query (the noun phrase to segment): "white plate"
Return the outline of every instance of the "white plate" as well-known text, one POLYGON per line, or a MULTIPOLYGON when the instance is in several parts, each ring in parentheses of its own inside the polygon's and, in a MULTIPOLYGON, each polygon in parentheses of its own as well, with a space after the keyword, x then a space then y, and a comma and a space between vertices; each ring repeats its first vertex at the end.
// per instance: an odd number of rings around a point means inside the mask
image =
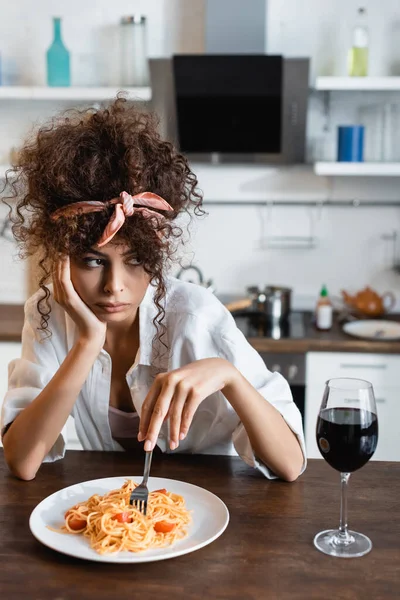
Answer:
POLYGON ((122 552, 116 554, 102 555, 91 549, 88 540, 82 536, 62 534, 49 530, 47 526, 59 528, 64 524, 64 513, 76 503, 87 500, 90 496, 96 493, 102 495, 113 489, 121 488, 126 479, 141 481, 142 475, 135 476, 103 478, 73 485, 52 494, 39 503, 31 514, 29 524, 32 534, 42 543, 52 549, 65 554, 82 559, 112 563, 139 563, 157 561, 175 557, 197 550, 211 543, 223 533, 229 523, 229 513, 225 504, 216 496, 207 490, 191 484, 174 480, 155 477, 150 477, 148 483, 149 491, 166 487, 168 491, 184 496, 187 509, 192 511, 192 522, 189 526, 187 537, 166 548, 153 549, 138 553, 122 552))
POLYGON ((381 341, 400 340, 400 324, 394 321, 376 320, 359 320, 346 323, 343 327, 344 332, 350 335, 360 338, 371 340, 381 341))

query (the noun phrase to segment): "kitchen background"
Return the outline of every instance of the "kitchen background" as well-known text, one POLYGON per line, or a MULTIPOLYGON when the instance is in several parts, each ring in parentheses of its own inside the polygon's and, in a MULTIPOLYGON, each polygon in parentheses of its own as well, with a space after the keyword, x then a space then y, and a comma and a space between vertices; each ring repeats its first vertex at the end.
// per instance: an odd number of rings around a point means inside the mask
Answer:
MULTIPOLYGON (((342 288, 354 293, 368 285, 380 293, 390 290, 397 298, 391 312, 400 313, 400 8, 397 0, 369 0, 361 4, 366 10, 369 39, 368 77, 348 77, 347 56, 352 45, 359 1, 351 0, 151 0, 78 1, 42 0, 33 9, 30 0, 0 1, 0 178, 16 155, 20 142, 33 127, 54 114, 73 106, 95 104, 114 95, 125 86, 121 80, 121 17, 136 14, 146 15, 148 57, 152 64, 150 86, 132 91, 132 97, 140 96, 144 108, 161 106, 161 127, 168 131, 170 115, 153 66, 177 54, 204 55, 213 51, 283 55, 286 69, 291 59, 309 59, 309 74, 304 86, 306 122, 304 159, 283 164, 260 161, 224 162, 212 154, 209 161, 190 159, 204 194, 207 215, 194 221, 182 253, 182 265, 196 264, 221 299, 241 299, 249 286, 277 285, 291 287, 293 314, 267 333, 245 321, 242 328, 271 370, 281 371, 288 379, 304 420, 308 455, 320 458, 315 439, 315 426, 325 381, 331 377, 360 377, 373 382, 379 411, 379 444, 374 460, 400 460, 400 448, 397 425, 400 414, 399 394, 400 342, 379 339, 366 341, 345 335, 337 318, 331 331, 316 332, 311 316, 324 283, 337 308, 342 288), (62 37, 71 59, 71 88, 47 88, 46 54, 53 41, 53 17, 61 17, 62 37), (354 124, 366 122, 365 162, 337 163, 337 126, 354 124)), ((0 322, 7 332, 0 331, 0 399, 7 386, 7 363, 20 353, 20 322, 23 304, 31 290, 30 266, 20 261, 8 225, 6 208, 0 205, 0 245, 2 276, 0 291, 0 322)), ((81 448, 71 418, 68 424, 69 448, 81 448)), ((257 132, 258 122, 248 113, 248 127, 257 132)), ((186 276, 195 279, 196 273, 185 271, 186 276)))
MULTIPOLYGON (((334 3, 323 0, 267 0, 265 14, 265 51, 269 54, 310 58, 310 84, 307 130, 307 164, 281 167, 256 165, 193 165, 204 193, 208 215, 193 225, 190 244, 186 249, 185 262, 193 261, 221 293, 242 294, 248 285, 280 284, 292 286, 294 306, 312 308, 322 283, 326 283, 331 294, 337 296, 342 288, 355 290, 369 284, 381 292, 390 289, 396 293, 400 307, 400 275, 393 267, 400 258, 400 242, 397 257, 394 236, 400 232, 400 211, 398 207, 384 206, 385 201, 400 201, 399 179, 395 177, 332 177, 314 174, 312 161, 334 159, 337 124, 351 123, 361 105, 399 101, 394 92, 329 92, 329 115, 326 114, 326 93, 314 90, 317 75, 346 75, 346 58, 359 1, 338 0, 334 3), (314 244, 282 249, 267 246, 270 235, 314 237, 314 244), (346 206, 273 206, 275 200, 322 202, 329 199, 342 199, 346 206), (265 201, 265 206, 212 206, 215 200, 265 201), (372 200, 375 207, 353 207, 346 202, 354 200, 372 200)), ((33 10, 29 0, 10 3, 3 0, 0 27, 2 85, 44 85, 46 81, 45 55, 53 37, 52 16, 61 16, 64 43, 71 53, 71 85, 119 85, 119 21, 123 14, 144 13, 147 18, 148 50, 150 57, 170 56, 175 53, 203 53, 205 48, 205 28, 207 4, 205 0, 162 0, 97 2, 42 0, 33 10)), ((396 0, 366 1, 370 37, 370 76, 400 74, 400 10, 396 0)), ((75 102, 0 98, 0 163, 7 164, 11 148, 16 148, 32 125, 75 102)), ((15 257, 15 246, 8 239, 0 238, 3 277, 0 292, 0 302, 21 303, 27 294, 26 266, 15 257)), ((245 6, 251 12, 252 0, 245 6)))

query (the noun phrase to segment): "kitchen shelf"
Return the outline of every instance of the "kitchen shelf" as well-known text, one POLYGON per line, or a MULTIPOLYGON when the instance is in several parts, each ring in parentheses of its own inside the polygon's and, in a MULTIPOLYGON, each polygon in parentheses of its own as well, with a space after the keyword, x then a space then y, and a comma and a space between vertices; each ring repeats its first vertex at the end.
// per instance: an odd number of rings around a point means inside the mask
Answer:
POLYGON ((400 162, 391 163, 375 162, 316 162, 314 165, 314 171, 317 175, 336 176, 387 176, 396 177, 400 176, 400 162))
POLYGON ((324 76, 320 77, 317 77, 315 83, 315 89, 321 91, 400 91, 400 77, 395 76, 381 77, 331 77, 324 76))
MULTIPOLYGON (((252 199, 232 200, 204 200, 203 205, 208 206, 251 207, 249 206, 267 207, 279 206, 294 207, 345 207, 360 208, 364 207, 368 208, 377 207, 400 207, 400 199, 371 199, 367 200, 351 199, 342 199, 338 200, 325 198, 315 199, 280 199, 256 200, 252 199)), ((0 165, 0 180, 4 178, 6 170, 10 168, 9 164, 0 165)), ((316 163, 319 164, 332 164, 330 163, 316 163)))
POLYGON ((119 91, 126 92, 131 99, 141 101, 147 101, 151 100, 151 87, 129 87, 125 88, 121 87, 59 87, 37 86, 0 86, 0 100, 10 99, 17 100, 84 100, 99 101, 113 99, 119 91))
POLYGON ((355 198, 351 199, 346 199, 334 200, 330 199, 310 200, 283 200, 285 199, 263 201, 261 200, 243 200, 239 201, 217 200, 205 200, 202 206, 247 207, 253 206, 262 207, 300 207, 321 208, 325 207, 336 208, 379 208, 386 207, 391 208, 396 207, 400 207, 400 199, 389 200, 381 199, 361 200, 355 198))

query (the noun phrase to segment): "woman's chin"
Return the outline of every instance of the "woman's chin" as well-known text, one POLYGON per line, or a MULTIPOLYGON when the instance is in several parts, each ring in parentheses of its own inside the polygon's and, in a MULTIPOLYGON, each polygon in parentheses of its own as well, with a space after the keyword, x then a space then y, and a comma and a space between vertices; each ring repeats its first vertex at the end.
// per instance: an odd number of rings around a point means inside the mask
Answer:
POLYGON ((130 323, 134 320, 135 314, 132 310, 122 310, 115 312, 110 312, 102 310, 96 310, 96 316, 101 322, 109 324, 114 323, 121 323, 125 322, 130 323))
POLYGON ((125 313, 112 313, 110 314, 103 314, 98 316, 99 320, 105 323, 118 323, 130 320, 130 316, 125 313))

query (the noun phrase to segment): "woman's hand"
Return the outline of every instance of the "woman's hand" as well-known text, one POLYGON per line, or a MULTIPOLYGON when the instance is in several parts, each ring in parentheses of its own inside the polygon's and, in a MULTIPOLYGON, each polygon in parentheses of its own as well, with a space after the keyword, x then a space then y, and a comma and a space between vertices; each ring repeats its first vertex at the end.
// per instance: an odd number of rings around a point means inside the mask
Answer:
POLYGON ((232 364, 222 358, 211 358, 196 361, 170 372, 157 375, 144 401, 141 412, 140 427, 138 437, 139 441, 146 439, 144 449, 148 451, 154 448, 161 426, 166 419, 170 418, 170 447, 173 451, 186 436, 197 408, 203 400, 215 392, 223 390, 225 386, 230 385, 238 372, 232 364))
POLYGON ((99 320, 79 296, 74 287, 71 280, 70 267, 70 258, 66 255, 61 255, 59 259, 55 264, 53 272, 53 279, 54 299, 61 305, 78 327, 81 339, 98 344, 100 348, 104 345, 106 333, 107 324, 99 320))

